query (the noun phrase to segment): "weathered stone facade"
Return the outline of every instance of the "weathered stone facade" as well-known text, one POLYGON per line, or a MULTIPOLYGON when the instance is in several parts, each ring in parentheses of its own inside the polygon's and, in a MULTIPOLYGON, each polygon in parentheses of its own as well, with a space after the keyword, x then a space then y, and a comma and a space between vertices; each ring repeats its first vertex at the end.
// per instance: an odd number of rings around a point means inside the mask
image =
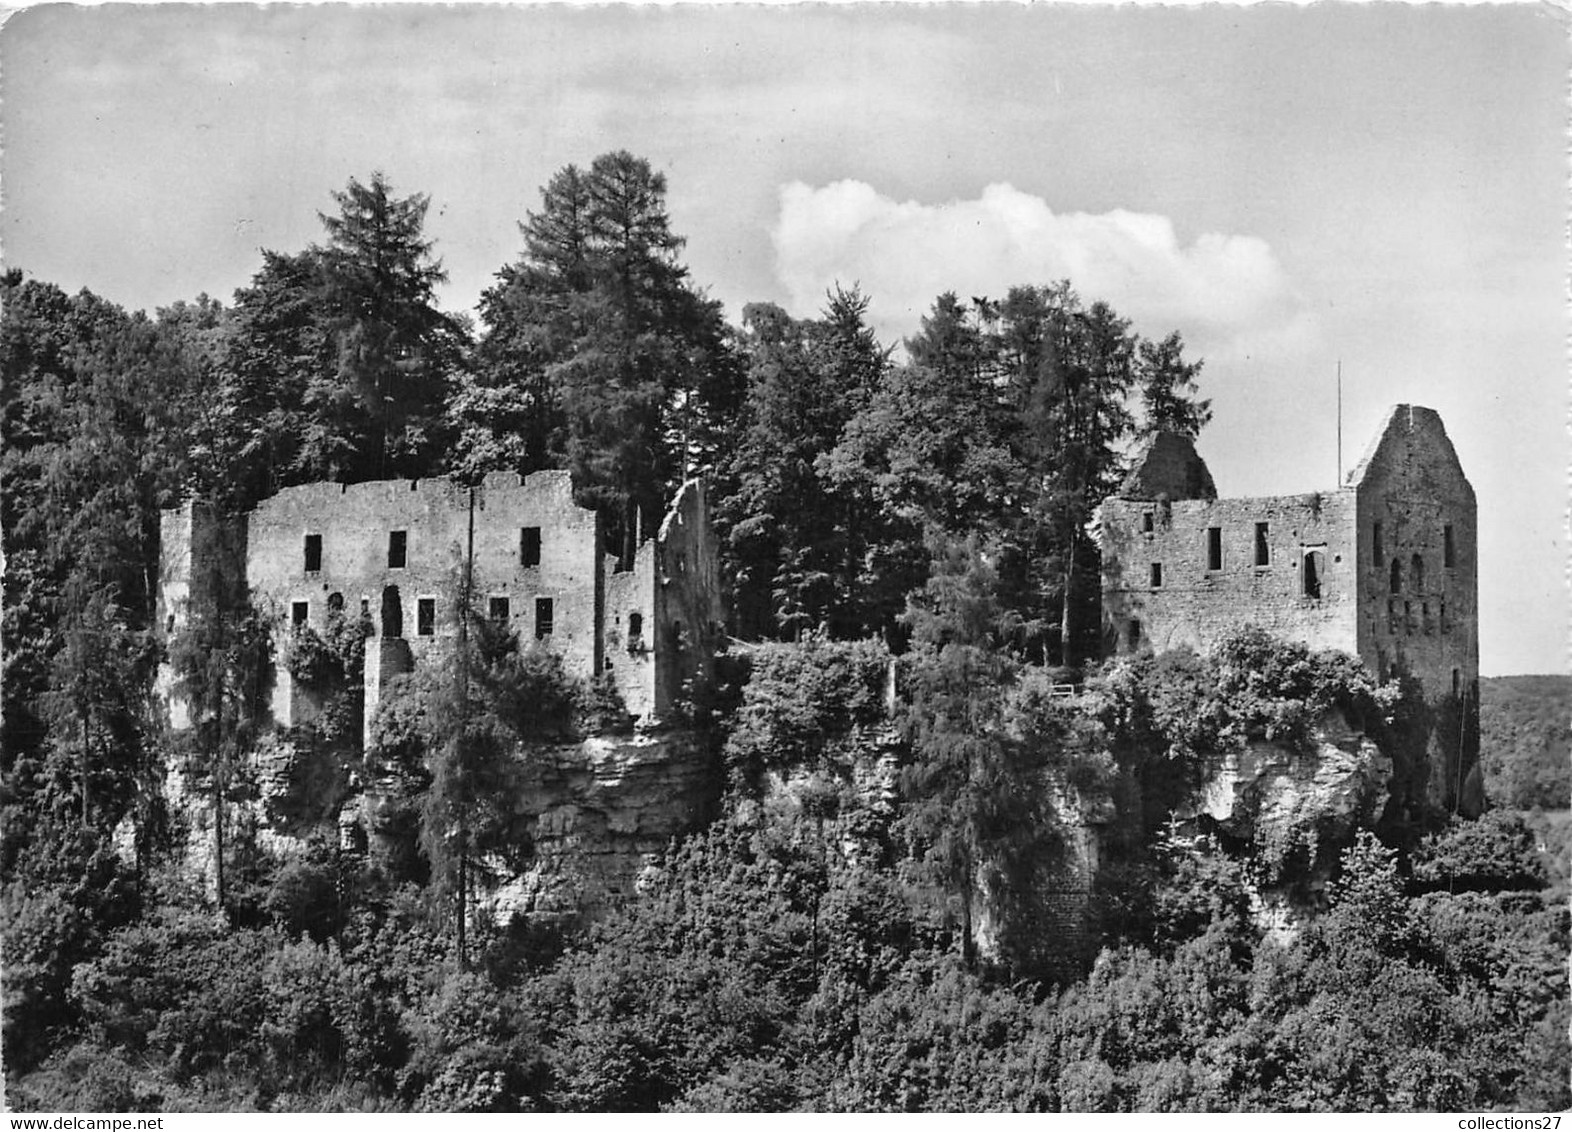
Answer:
MULTIPOLYGON (((348 484, 320 483, 284 489, 235 523, 222 524, 198 502, 163 515, 161 599, 168 633, 179 631, 205 577, 214 575, 249 588, 253 603, 274 619, 281 647, 296 624, 320 629, 333 608, 368 619, 372 635, 366 648, 365 719, 371 720, 386 680, 417 665, 442 663, 452 647, 467 566, 474 609, 553 649, 575 676, 609 678, 634 717, 656 723, 670 714, 690 687, 708 682, 724 628, 717 566, 702 484, 685 483, 656 537, 639 546, 631 569, 619 572, 615 556, 606 554, 596 513, 574 504, 569 473, 548 470, 530 476, 494 472, 473 490, 445 478, 348 484)), ((280 664, 273 690, 274 721, 285 727, 310 720, 318 706, 280 664)))
POLYGON ((1289 640, 1354 654, 1381 680, 1413 675, 1422 683, 1426 699, 1458 734, 1439 736, 1429 791, 1435 802, 1458 809, 1477 751, 1477 513, 1475 496, 1437 413, 1427 408, 1400 404, 1392 409, 1375 441, 1340 489, 1306 495, 1218 500, 1210 489, 1210 477, 1187 441, 1162 436, 1143 453, 1119 494, 1103 503, 1097 518, 1102 561, 1104 636, 1108 651, 1123 654, 1188 645, 1204 653, 1233 633, 1252 625, 1289 640))

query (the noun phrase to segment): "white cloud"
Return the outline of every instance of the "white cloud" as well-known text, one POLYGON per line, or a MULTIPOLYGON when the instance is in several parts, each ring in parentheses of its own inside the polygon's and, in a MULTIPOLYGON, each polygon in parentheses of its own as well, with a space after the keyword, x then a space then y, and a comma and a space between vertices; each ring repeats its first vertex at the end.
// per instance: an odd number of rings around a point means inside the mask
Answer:
POLYGON ((1055 213, 1044 200, 1001 183, 987 186, 978 198, 933 205, 889 199, 864 182, 846 180, 815 188, 797 181, 781 187, 778 219, 772 232, 777 274, 795 314, 817 313, 831 285, 858 283, 871 300, 870 315, 883 336, 892 342, 913 332, 938 295, 951 290, 964 300, 980 294, 999 299, 1014 284, 1045 284, 1068 278, 1086 301, 1105 300, 1150 337, 1178 329, 1196 350, 1218 359, 1306 344, 1315 327, 1268 243, 1256 237, 1208 233, 1182 247, 1169 217, 1116 209, 1105 213, 1055 213))

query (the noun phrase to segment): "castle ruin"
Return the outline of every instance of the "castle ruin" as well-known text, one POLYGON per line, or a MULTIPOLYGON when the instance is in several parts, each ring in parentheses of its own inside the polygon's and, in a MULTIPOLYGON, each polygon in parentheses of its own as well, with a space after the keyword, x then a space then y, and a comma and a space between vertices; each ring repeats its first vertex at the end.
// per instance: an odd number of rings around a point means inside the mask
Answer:
MULTIPOLYGON (((717 562, 703 488, 696 480, 682 486, 656 536, 643 542, 627 570, 606 549, 598 514, 574 503, 569 472, 544 471, 531 474, 491 473, 474 489, 447 478, 305 485, 283 489, 238 519, 225 522, 194 500, 162 516, 161 616, 167 635, 183 628, 193 603, 225 586, 272 615, 278 645, 299 628, 321 629, 332 612, 361 617, 368 628, 364 681, 367 726, 389 680, 420 665, 443 663, 458 632, 460 599, 467 587, 474 611, 559 655, 572 675, 608 680, 633 716, 647 725, 662 722, 694 687, 709 683, 724 630, 717 562)), ((321 705, 279 664, 271 700, 274 721, 285 728, 310 721, 321 705)), ((186 724, 183 705, 170 702, 173 724, 186 724)))
POLYGON ((1221 499, 1203 462, 1188 439, 1161 433, 1148 443, 1119 491, 1101 505, 1096 525, 1102 554, 1103 633, 1109 653, 1126 654, 1188 646, 1203 654, 1230 635, 1253 625, 1278 637, 1357 656, 1380 681, 1417 677, 1436 716, 1429 795, 1448 809, 1470 808, 1465 781, 1478 756, 1477 514, 1475 496, 1437 412, 1420 406, 1396 405, 1361 461, 1336 490, 1299 495, 1221 499))

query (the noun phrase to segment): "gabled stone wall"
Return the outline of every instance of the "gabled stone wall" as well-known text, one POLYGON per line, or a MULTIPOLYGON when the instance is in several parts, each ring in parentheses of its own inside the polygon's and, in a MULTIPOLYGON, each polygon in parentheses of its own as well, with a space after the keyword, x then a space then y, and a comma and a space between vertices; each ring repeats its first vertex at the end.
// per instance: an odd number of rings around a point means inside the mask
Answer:
POLYGON ((1359 654, 1370 668, 1386 676, 1395 671, 1420 677, 1429 698, 1475 690, 1478 673, 1477 606, 1477 510, 1474 492, 1463 473, 1439 416, 1430 409, 1397 405, 1373 447, 1350 477, 1358 496, 1360 525, 1359 654))

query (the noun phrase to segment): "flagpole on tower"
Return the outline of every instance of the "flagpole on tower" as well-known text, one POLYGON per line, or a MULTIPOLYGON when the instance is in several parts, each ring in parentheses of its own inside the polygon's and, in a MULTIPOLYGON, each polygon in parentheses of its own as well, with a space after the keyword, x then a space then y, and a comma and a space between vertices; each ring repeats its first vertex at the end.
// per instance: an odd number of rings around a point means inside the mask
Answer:
POLYGON ((1337 478, 1336 483, 1338 487, 1342 487, 1341 455, 1342 447, 1342 418, 1341 371, 1341 363, 1340 358, 1337 363, 1337 478))

